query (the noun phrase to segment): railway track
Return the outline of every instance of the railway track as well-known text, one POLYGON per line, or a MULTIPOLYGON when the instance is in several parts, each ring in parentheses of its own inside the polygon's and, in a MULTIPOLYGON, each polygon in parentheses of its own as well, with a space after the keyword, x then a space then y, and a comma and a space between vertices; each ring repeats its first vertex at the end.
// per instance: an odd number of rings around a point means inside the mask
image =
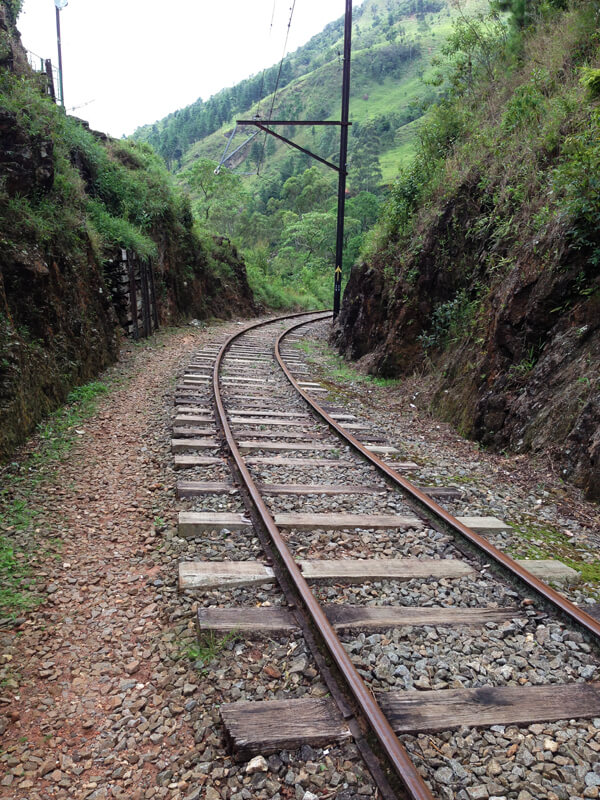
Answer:
MULTIPOLYGON (((494 517, 455 518, 438 503, 453 497, 457 490, 416 488, 404 477, 415 467, 362 421, 323 400, 326 390, 309 379, 295 343, 301 326, 325 316, 299 314, 299 321, 278 320, 251 326, 226 341, 195 354, 176 389, 173 447, 176 468, 183 470, 177 492, 185 509, 179 513, 179 535, 196 542, 226 536, 231 558, 185 559, 179 566, 179 590, 212 598, 208 606, 200 604, 196 618, 201 636, 234 636, 301 641, 306 645, 295 673, 297 691, 260 702, 242 699, 222 705, 219 713, 235 756, 241 760, 257 759, 263 769, 265 755, 303 747, 337 746, 352 738, 374 778, 371 796, 420 798, 445 797, 486 798, 488 790, 472 780, 458 795, 443 782, 448 774, 421 761, 419 770, 408 753, 423 734, 485 726, 499 728, 564 720, 600 719, 600 684, 595 682, 600 624, 539 578, 539 573, 553 578, 557 564, 514 562, 489 543, 509 526, 494 517), (531 665, 532 641, 538 660, 546 642, 552 675, 544 681, 531 665), (223 498, 235 497, 236 510, 223 511, 223 498), (265 603, 264 588, 276 584, 265 603)), ((584 796, 593 797, 595 782, 591 776, 584 796)), ((542 785, 539 797, 551 797, 542 785)))

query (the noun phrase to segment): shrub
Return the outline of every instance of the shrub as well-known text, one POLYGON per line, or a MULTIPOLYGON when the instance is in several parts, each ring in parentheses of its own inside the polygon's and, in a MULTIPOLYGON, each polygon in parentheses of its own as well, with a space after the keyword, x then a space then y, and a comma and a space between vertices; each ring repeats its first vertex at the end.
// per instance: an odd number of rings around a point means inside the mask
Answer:
POLYGON ((581 71, 581 84, 587 89, 589 94, 592 98, 600 96, 600 68, 583 67, 581 71))
POLYGON ((573 245, 578 248, 592 248, 592 262, 597 265, 600 263, 600 243, 599 239, 600 223, 600 109, 594 108, 588 118, 582 118, 578 132, 567 138, 564 144, 558 166, 554 171, 554 187, 560 199, 561 204, 571 221, 569 236, 573 245))

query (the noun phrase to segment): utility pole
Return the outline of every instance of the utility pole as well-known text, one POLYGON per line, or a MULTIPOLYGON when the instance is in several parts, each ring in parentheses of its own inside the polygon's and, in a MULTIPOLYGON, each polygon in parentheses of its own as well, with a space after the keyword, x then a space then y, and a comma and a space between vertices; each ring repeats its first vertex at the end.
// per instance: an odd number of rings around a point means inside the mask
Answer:
POLYGON ((348 138, 351 50, 352 14, 352 0, 346 0, 343 64, 342 98, 339 166, 337 224, 333 316, 334 320, 339 315, 341 297, 342 261, 344 241, 344 228, 348 138))
MULTIPOLYGON (((338 172, 338 198, 334 284, 334 292, 333 315, 334 319, 339 315, 341 295, 342 261, 344 238, 345 195, 346 191, 348 138, 349 114, 352 12, 352 0, 345 0, 345 15, 343 61, 342 98, 341 121, 295 120, 262 120, 258 117, 248 120, 237 120, 236 124, 240 126, 251 125, 269 134, 338 172), (271 129, 272 126, 293 126, 291 125, 309 126, 340 125, 340 149, 339 166, 304 148, 271 129)), ((231 158, 231 154, 227 159, 222 160, 221 165, 231 158)))
POLYGON ((60 99, 62 107, 65 107, 63 79, 62 51, 61 44, 60 16, 60 12, 67 4, 67 0, 55 0, 56 23, 57 35, 58 62, 59 78, 60 99))

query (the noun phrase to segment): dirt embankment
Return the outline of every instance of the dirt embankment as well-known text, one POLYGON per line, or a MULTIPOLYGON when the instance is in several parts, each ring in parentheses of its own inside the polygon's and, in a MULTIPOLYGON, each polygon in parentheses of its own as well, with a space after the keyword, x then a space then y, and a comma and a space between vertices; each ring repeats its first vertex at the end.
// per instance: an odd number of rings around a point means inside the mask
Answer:
POLYGON ((421 369, 431 373, 434 387, 430 403, 435 415, 454 424, 462 433, 498 450, 549 452, 562 476, 583 488, 589 498, 600 499, 600 273, 587 251, 568 248, 565 231, 556 227, 545 240, 506 245, 500 254, 497 245, 473 224, 484 211, 479 176, 474 174, 421 231, 422 245, 390 280, 393 262, 388 253, 378 255, 369 265, 363 264, 352 270, 334 338, 338 348, 349 358, 358 359, 369 373, 396 377, 421 369))
MULTIPOLYGON (((118 149, 105 135, 97 135, 97 149, 65 145, 61 139, 60 114, 44 94, 43 78, 30 71, 10 7, 0 7, 0 75, 29 88, 33 101, 28 109, 4 107, 0 112, 0 461, 5 460, 43 417, 64 402, 72 387, 87 382, 118 357, 120 331, 105 270, 109 260, 89 222, 88 203, 98 196, 98 150, 106 148, 105 162, 114 169, 138 174, 145 166, 118 149), (72 227, 51 226, 57 208, 72 227), (72 199, 72 206, 66 207, 64 197, 72 199)), ((167 210, 147 233, 157 246, 154 267, 157 284, 157 303, 161 326, 190 317, 205 318, 255 314, 255 308, 243 261, 227 240, 200 242, 194 231, 188 203, 175 201, 171 186, 159 186, 167 210)), ((114 204, 121 202, 115 191, 114 204)))

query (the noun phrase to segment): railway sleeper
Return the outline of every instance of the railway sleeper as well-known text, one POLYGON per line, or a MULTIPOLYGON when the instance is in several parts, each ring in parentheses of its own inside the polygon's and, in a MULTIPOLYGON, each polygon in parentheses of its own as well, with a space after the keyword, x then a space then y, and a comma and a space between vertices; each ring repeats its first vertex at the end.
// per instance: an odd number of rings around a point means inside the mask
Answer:
MULTIPOLYGON (((310 582, 335 581, 353 584, 374 580, 397 580, 455 578, 475 574, 475 570, 463 561, 451 558, 437 559, 415 558, 395 558, 389 559, 378 559, 302 560, 298 562, 305 578, 310 582)), ((259 561, 227 562, 192 561, 179 563, 179 590, 194 589, 210 589, 222 586, 234 587, 274 583, 273 569, 259 561)), ((578 572, 556 560, 545 560, 533 561, 525 559, 516 562, 542 580, 571 584, 581 579, 578 572)))
MULTIPOLYGON (((574 683, 519 687, 510 686, 418 691, 394 691, 375 694, 376 698, 396 734, 415 734, 455 729, 462 727, 488 727, 494 725, 521 725, 600 716, 600 683, 574 683)), ((256 755, 294 749, 305 745, 318 746, 346 740, 350 733, 335 703, 330 698, 301 698, 286 700, 229 703, 222 705, 220 711, 225 730, 236 760, 243 761, 256 755)))

